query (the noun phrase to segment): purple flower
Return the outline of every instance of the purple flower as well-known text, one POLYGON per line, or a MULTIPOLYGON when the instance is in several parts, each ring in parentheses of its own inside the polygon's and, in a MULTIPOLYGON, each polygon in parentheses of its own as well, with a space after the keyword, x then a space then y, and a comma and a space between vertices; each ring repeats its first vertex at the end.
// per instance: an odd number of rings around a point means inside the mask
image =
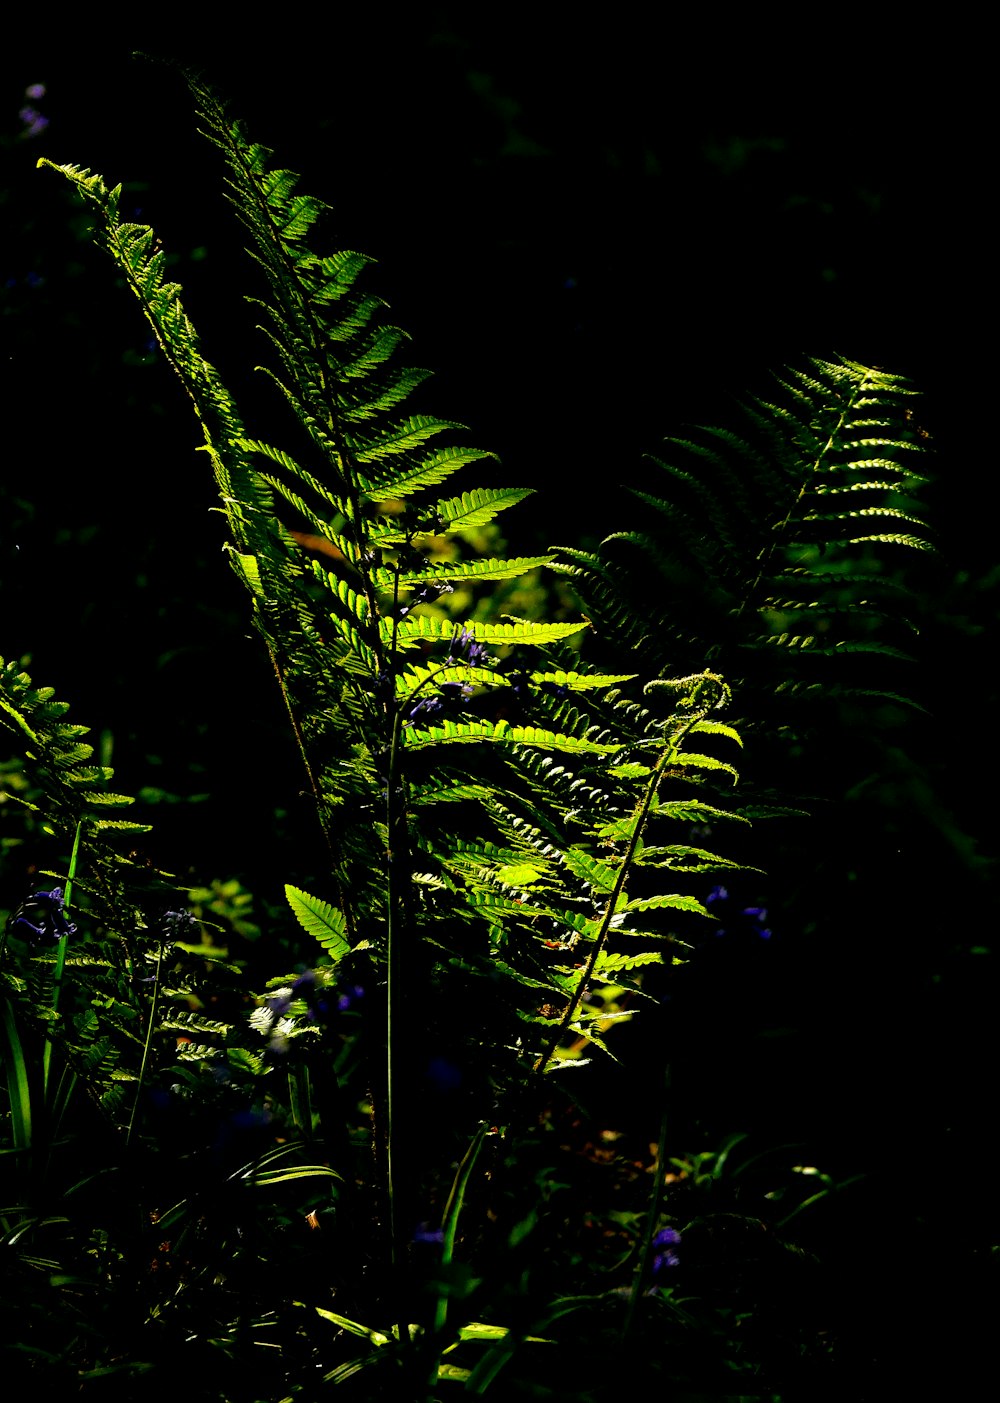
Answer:
POLYGON ((194 917, 190 912, 183 910, 169 910, 164 913, 161 922, 161 926, 164 936, 173 942, 190 941, 196 933, 197 923, 194 917))
POLYGON ((58 886, 49 891, 39 891, 25 901, 12 915, 8 924, 8 931, 34 943, 41 941, 55 943, 75 933, 77 928, 65 915, 63 889, 58 886))
POLYGON ((442 715, 447 711, 456 711, 462 701, 472 694, 472 686, 468 683, 448 682, 442 684, 438 693, 420 698, 406 713, 406 719, 412 722, 421 718, 429 718, 442 715))
POLYGON ((432 582, 428 581, 414 588, 410 597, 410 606, 422 603, 431 603, 440 597, 454 593, 454 586, 448 582, 432 582))
POLYGON ((444 1242, 444 1234, 443 1229, 431 1229, 427 1223, 421 1223, 415 1231, 413 1239, 415 1243, 440 1244, 444 1242))
POLYGON ((681 1234, 674 1228, 666 1228, 658 1232, 653 1239, 653 1247, 659 1249, 654 1255, 652 1267, 652 1273, 655 1277, 665 1270, 680 1265, 680 1259, 671 1249, 681 1243, 681 1234))
POLYGON ((770 940, 773 933, 766 923, 768 914, 767 908, 762 906, 749 906, 736 911, 727 887, 719 885, 713 888, 705 899, 705 906, 710 909, 714 907, 718 908, 713 914, 718 916, 720 923, 714 934, 718 937, 734 934, 751 935, 757 939, 770 940))
POLYGON ((34 137, 46 129, 50 120, 30 105, 26 105, 19 110, 19 118, 24 123, 25 129, 22 134, 25 137, 34 137))
POLYGON ((449 657, 454 660, 464 660, 469 666, 485 665, 489 660, 490 656, 486 645, 477 641, 474 636, 464 625, 453 639, 449 648, 449 657))
POLYGON ((445 708, 444 699, 438 695, 430 695, 421 698, 409 708, 406 714, 406 719, 411 722, 418 720, 422 717, 428 719, 442 714, 445 708))

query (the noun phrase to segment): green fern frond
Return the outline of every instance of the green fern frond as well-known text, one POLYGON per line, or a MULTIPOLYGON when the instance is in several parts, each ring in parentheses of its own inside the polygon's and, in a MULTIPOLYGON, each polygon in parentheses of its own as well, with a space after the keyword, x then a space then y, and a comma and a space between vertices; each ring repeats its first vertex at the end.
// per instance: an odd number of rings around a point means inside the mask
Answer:
POLYGON ((932 550, 913 498, 926 479, 927 446, 910 420, 913 391, 903 379, 847 361, 812 361, 778 379, 774 396, 751 399, 743 406, 744 432, 709 429, 670 442, 674 457, 656 462, 664 478, 664 492, 637 492, 647 512, 643 531, 616 532, 595 552, 560 550, 555 567, 569 573, 599 636, 640 651, 665 675, 710 661, 732 679, 744 711, 775 737, 802 724, 789 708, 844 698, 859 685, 900 695, 892 668, 909 654, 901 643, 914 629, 902 606, 913 594, 899 574, 904 553, 932 550), (850 659, 865 657, 880 668, 863 682, 851 669, 850 659))
MULTIPOLYGON (((407 571, 398 575, 398 583, 402 587, 439 580, 448 582, 486 580, 502 580, 520 577, 549 563, 550 556, 539 556, 502 560, 491 558, 480 558, 463 561, 428 564, 427 568, 417 571, 407 571)), ((385 578, 389 572, 381 571, 379 575, 385 578)))
MULTIPOLYGON (((483 623, 474 621, 464 625, 469 636, 477 641, 492 646, 541 645, 572 636, 586 629, 586 623, 536 623, 520 621, 516 623, 483 623)), ((456 628, 453 621, 436 616, 411 614, 404 619, 381 618, 379 625, 383 640, 387 643, 394 641, 398 647, 406 647, 421 643, 450 640, 455 636, 456 628)))
POLYGON ((436 511, 439 528, 442 532, 453 532, 476 529, 490 522, 501 512, 532 495, 533 489, 475 489, 452 498, 438 501, 436 511))
POLYGON ((479 722, 457 722, 445 721, 440 724, 423 728, 415 724, 407 727, 404 733, 407 750, 449 742, 462 742, 491 741, 590 754, 607 754, 618 749, 617 745, 597 742, 584 738, 552 732, 533 726, 513 726, 504 719, 495 723, 479 722))

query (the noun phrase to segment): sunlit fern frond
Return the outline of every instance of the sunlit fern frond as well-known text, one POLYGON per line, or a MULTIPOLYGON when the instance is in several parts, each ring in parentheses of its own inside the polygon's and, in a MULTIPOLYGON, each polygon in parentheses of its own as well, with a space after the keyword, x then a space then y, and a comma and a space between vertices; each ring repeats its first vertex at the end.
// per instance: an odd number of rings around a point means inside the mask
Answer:
POLYGON ((778 377, 773 396, 746 401, 739 433, 707 427, 668 441, 669 455, 652 460, 663 477, 659 490, 637 492, 644 514, 644 529, 610 535, 596 552, 564 551, 559 554, 600 634, 610 644, 637 650, 661 675, 709 664, 732 680, 741 716, 773 734, 789 726, 797 735, 817 703, 867 696, 905 704, 898 663, 909 655, 915 627, 907 615, 906 569, 930 546, 917 503, 929 451, 925 435, 913 417, 914 392, 904 379, 849 361, 811 361, 778 377))

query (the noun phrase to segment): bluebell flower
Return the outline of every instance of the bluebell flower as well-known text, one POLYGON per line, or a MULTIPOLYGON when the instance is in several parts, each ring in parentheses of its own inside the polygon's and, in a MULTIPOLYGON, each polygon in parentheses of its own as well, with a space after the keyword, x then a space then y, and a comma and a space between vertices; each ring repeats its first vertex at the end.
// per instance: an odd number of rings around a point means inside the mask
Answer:
POLYGON ((352 1007, 363 998, 365 992, 362 986, 358 985, 353 985, 341 992, 338 998, 337 1005, 338 1011, 344 1012, 352 1007))
POLYGON ((767 924, 768 909, 762 906, 750 906, 740 909, 735 909, 727 887, 719 885, 713 888, 705 899, 705 906, 710 909, 717 908, 713 913, 719 918, 720 924, 715 932, 717 938, 732 934, 744 934, 763 940, 771 939, 773 932, 767 924))
POLYGON ((464 625, 458 633, 453 638, 449 648, 449 657, 454 660, 462 660, 471 666, 485 665, 490 660, 490 655, 486 645, 476 640, 474 636, 464 625))
POLYGON ((18 116, 26 128, 21 135, 28 138, 38 135, 47 128, 50 120, 32 106, 26 105, 20 109, 18 116))
POLYGON ((657 1249, 653 1258, 652 1273, 655 1277, 667 1269, 680 1265, 680 1259, 672 1249, 681 1243, 681 1235, 675 1228, 664 1228, 653 1237, 653 1247, 657 1249))
POLYGON ((442 714, 445 708, 444 698, 439 695, 424 695, 407 710, 406 719, 411 722, 415 721, 421 718, 429 719, 442 714))
POLYGON ((448 582, 426 582, 412 589, 409 602, 411 606, 422 603, 432 603, 440 597, 454 593, 454 585, 448 582))
POLYGON ((443 715, 445 712, 457 710, 462 702, 471 695, 473 689, 470 683, 447 682, 441 684, 439 692, 421 697, 407 710, 406 719, 412 722, 421 718, 430 718, 443 715))
POLYGON ((421 1223, 414 1232, 413 1242, 417 1243, 434 1244, 441 1244, 444 1240, 444 1233, 442 1228, 432 1229, 425 1223, 421 1223))
POLYGON ((161 926, 164 936, 174 942, 191 941, 197 930, 197 923, 193 915, 185 910, 167 910, 161 920, 161 926))
POLYGON ((76 932, 77 926, 65 915, 63 889, 58 886, 49 891, 39 891, 25 901, 10 917, 8 929, 11 933, 35 943, 43 940, 54 944, 76 932))

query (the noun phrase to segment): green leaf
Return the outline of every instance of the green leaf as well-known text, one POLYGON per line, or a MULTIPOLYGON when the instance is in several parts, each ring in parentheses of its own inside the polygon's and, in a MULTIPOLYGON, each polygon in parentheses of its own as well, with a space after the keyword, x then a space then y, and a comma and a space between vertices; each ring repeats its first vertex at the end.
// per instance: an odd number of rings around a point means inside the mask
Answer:
POLYGON ((533 489, 477 489, 461 494, 461 496, 439 501, 437 505, 437 513, 441 530, 448 533, 476 528, 486 524, 502 511, 533 494, 533 489))
POLYGON ((291 909, 304 929, 338 960, 350 952, 351 948, 346 936, 346 921, 343 914, 328 903, 312 896, 289 884, 285 884, 285 893, 291 909))
MULTIPOLYGON (((476 641, 494 646, 539 645, 567 638, 588 628, 587 622, 542 624, 519 621, 515 623, 491 623, 469 622, 461 625, 476 641)), ((399 646, 409 646, 428 641, 451 641, 459 630, 454 620, 436 616, 410 614, 403 620, 384 618, 379 621, 380 632, 386 645, 391 646, 394 635, 399 646)))
MULTIPOLYGON (((628 900, 622 909, 626 911, 641 911, 664 908, 678 909, 706 916, 711 915, 702 903, 693 897, 673 894, 664 894, 651 897, 628 900)), ((680 849, 679 851, 698 852, 693 849, 680 849)), ((661 849, 663 853, 669 850, 661 849)))
POLYGON ((549 564, 551 556, 544 556, 501 560, 494 558, 485 558, 440 564, 428 564, 426 569, 406 573, 399 576, 399 584, 409 586, 429 581, 482 580, 497 580, 514 578, 549 564))
POLYGON ((580 753, 605 754, 619 749, 621 745, 602 743, 530 726, 511 726, 505 719, 495 723, 483 722, 457 722, 447 721, 425 728, 414 724, 406 726, 403 733, 406 749, 416 749, 443 743, 469 743, 481 741, 509 744, 515 744, 580 753))
POLYGON ((549 684, 558 687, 565 687, 571 691, 579 691, 608 688, 633 680, 640 674, 611 674, 555 671, 549 672, 538 671, 530 673, 530 680, 534 685, 549 684))

